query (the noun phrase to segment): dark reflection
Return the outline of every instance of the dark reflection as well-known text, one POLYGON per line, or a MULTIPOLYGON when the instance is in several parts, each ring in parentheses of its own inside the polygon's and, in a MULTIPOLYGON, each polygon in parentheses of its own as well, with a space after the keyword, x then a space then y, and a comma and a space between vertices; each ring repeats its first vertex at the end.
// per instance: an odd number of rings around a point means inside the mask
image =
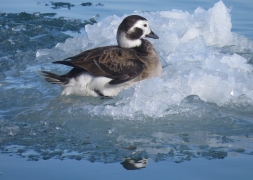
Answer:
POLYGON ((97 4, 94 5, 96 6, 103 6, 105 5, 101 3, 97 3, 97 4))
MULTIPOLYGON (((37 2, 38 5, 42 5, 40 4, 51 7, 53 9, 57 9, 66 8, 70 10, 72 9, 70 8, 72 8, 76 5, 66 2, 55 2, 51 1, 50 4, 46 3, 37 2)), ((84 2, 79 5, 84 6, 104 6, 104 4, 100 3, 92 4, 94 3, 88 2, 84 2)))
POLYGON ((92 6, 92 3, 91 2, 87 2, 85 3, 81 3, 82 6, 92 6))
MULTIPOLYGON (((91 2, 87 2, 85 3, 81 3, 81 6, 92 6, 93 4, 91 2)), ((101 3, 97 3, 96 5, 95 3, 95 6, 103 6, 105 5, 101 3)))
MULTIPOLYGON (((51 2, 51 5, 52 7, 50 8, 54 9, 67 8, 70 10, 72 6, 73 8, 74 6, 74 5, 70 3, 60 2, 51 2)), ((49 6, 51 6, 47 4, 46 4, 44 5, 49 6)))
POLYGON ((146 167, 148 163, 148 159, 136 159, 126 158, 123 162, 119 163, 127 170, 135 170, 139 169, 144 168, 146 167))

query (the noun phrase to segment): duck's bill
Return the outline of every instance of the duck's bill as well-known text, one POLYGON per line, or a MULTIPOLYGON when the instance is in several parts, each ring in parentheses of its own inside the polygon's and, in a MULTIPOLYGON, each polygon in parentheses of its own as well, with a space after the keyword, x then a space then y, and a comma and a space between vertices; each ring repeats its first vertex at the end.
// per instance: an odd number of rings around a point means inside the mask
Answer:
POLYGON ((152 30, 150 33, 145 36, 151 38, 155 39, 159 39, 159 38, 152 30))

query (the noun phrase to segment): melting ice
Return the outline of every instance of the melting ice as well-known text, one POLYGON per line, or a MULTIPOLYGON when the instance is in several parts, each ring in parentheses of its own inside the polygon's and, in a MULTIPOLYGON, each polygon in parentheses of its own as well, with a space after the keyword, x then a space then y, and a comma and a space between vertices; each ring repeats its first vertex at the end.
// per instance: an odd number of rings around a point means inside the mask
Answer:
MULTIPOLYGON (((122 92, 115 98, 98 105, 86 105, 81 108, 92 115, 107 115, 115 117, 130 117, 134 118, 138 115, 142 115, 150 117, 162 117, 168 114, 174 113, 178 113, 180 105, 191 95, 195 95, 205 102, 212 103, 222 106, 232 104, 248 104, 253 105, 253 66, 248 62, 252 61, 253 41, 241 35, 230 32, 232 28, 230 10, 220 1, 213 6, 215 7, 205 10, 200 7, 195 10, 193 14, 177 10, 158 12, 136 12, 134 13, 143 16, 149 20, 152 30, 159 36, 160 40, 151 40, 162 62, 163 68, 163 73, 161 77, 157 78, 153 78, 139 83, 127 90, 122 92), (177 106, 176 110, 172 109, 177 106)), ((60 58, 64 58, 94 47, 116 44, 116 39, 115 39, 117 27, 125 16, 119 17, 114 15, 108 17, 93 25, 86 25, 87 36, 82 38, 75 38, 69 39, 64 43, 59 43, 55 48, 49 49, 42 49, 37 52, 37 60, 42 63, 47 58, 51 62, 60 58)), ((50 64, 43 64, 45 69, 52 68, 50 64)))

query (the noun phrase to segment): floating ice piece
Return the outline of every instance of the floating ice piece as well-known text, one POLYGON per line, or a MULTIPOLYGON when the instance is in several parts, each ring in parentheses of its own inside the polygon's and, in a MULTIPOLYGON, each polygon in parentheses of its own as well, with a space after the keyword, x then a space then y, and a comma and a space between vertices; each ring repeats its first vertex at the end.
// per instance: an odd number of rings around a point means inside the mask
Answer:
POLYGON ((0 130, 5 133, 11 136, 13 136, 17 135, 17 134, 20 130, 21 129, 17 126, 4 126, 3 128, 2 126, 0 130))
POLYGON ((21 25, 16 26, 11 29, 14 31, 19 31, 26 30, 26 26, 21 24, 21 25))

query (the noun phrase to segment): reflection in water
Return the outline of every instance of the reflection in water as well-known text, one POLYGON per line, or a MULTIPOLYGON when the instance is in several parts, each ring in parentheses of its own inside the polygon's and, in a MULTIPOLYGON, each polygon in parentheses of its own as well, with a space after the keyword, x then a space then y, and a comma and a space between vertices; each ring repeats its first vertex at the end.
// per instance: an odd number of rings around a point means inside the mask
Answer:
MULTIPOLYGON (((92 6, 93 4, 91 2, 87 2, 85 3, 81 3, 81 6, 92 6)), ((96 5, 95 3, 95 6, 103 6, 105 5, 101 3, 97 3, 96 5)))
MULTIPOLYGON (((53 9, 57 9, 66 8, 70 10, 71 10, 71 7, 72 9, 75 5, 70 3, 64 2, 50 2, 51 4, 39 2, 36 3, 39 5, 41 5, 42 4, 46 6, 50 6, 53 9)), ((103 5, 105 4, 99 3, 94 4, 90 2, 84 2, 86 3, 82 3, 78 5, 85 6, 105 6, 103 5)))
MULTIPOLYGON (((60 2, 51 2, 51 6, 53 6, 50 8, 54 9, 67 8, 70 10, 71 7, 74 7, 74 5, 70 3, 60 2)), ((50 5, 46 4, 44 5, 48 6, 50 5)))
MULTIPOLYGON (((234 121, 222 119, 212 120, 210 119, 194 121, 194 117, 190 117, 191 122, 183 121, 180 122, 180 117, 170 121, 169 123, 163 120, 147 120, 146 122, 130 121, 105 121, 101 119, 77 119, 69 120, 67 116, 66 119, 58 119, 53 122, 46 121, 14 123, 0 120, 0 149, 2 153, 17 154, 27 159, 34 161, 42 159, 74 159, 78 160, 85 159, 92 162, 102 162, 107 163, 114 162, 118 162, 127 157, 121 164, 127 169, 144 167, 146 161, 142 160, 149 158, 156 162, 165 160, 179 163, 184 161, 188 161, 194 158, 219 159, 223 159, 230 155, 242 154, 240 153, 251 155, 253 150, 252 125, 234 121), (108 133, 108 129, 114 129, 112 133, 108 133)), ((51 104, 50 107, 55 107, 51 104)))
POLYGON ((126 170, 135 170, 139 169, 144 168, 146 167, 148 163, 148 159, 133 159, 128 158, 124 159, 124 161, 120 163, 126 170))
POLYGON ((87 2, 85 3, 81 3, 81 6, 92 6, 92 3, 91 2, 87 2))

